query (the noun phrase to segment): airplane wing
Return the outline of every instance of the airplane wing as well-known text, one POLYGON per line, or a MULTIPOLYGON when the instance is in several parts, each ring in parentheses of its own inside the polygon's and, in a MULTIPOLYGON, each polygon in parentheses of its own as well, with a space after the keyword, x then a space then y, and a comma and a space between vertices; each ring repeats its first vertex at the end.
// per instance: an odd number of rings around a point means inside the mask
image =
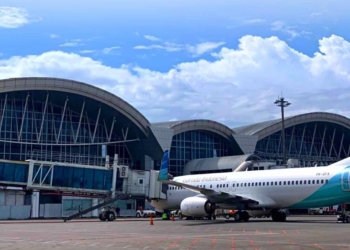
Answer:
POLYGON ((163 156, 159 173, 158 177, 158 181, 162 182, 162 183, 180 187, 185 188, 192 191, 203 195, 207 197, 208 199, 218 201, 224 202, 235 201, 251 201, 255 203, 256 203, 260 202, 255 199, 252 199, 243 195, 232 194, 225 192, 217 190, 209 189, 195 186, 187 184, 180 182, 174 181, 172 177, 168 172, 169 160, 169 152, 170 151, 166 150, 163 156))
POLYGON ((258 195, 258 196, 251 194, 232 194, 225 192, 199 187, 171 180, 167 180, 169 181, 162 181, 163 183, 175 186, 182 187, 205 196, 210 200, 218 202, 227 203, 244 201, 253 202, 253 203, 268 206, 272 206, 276 204, 275 201, 268 197, 263 195, 258 195))
POLYGON ((231 196, 231 198, 233 198, 237 196, 233 196, 228 193, 214 190, 205 188, 203 188, 187 184, 170 180, 166 181, 162 181, 163 183, 171 185, 185 188, 194 192, 202 194, 206 196, 231 196))

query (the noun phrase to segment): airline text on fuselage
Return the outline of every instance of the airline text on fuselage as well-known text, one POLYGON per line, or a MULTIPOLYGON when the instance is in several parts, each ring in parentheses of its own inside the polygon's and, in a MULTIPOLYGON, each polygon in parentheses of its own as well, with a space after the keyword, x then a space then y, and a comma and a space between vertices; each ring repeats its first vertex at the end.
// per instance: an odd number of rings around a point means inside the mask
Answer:
POLYGON ((188 178, 183 180, 183 183, 187 183, 200 182, 210 182, 221 181, 225 181, 227 178, 227 176, 220 176, 216 177, 202 177, 188 178))

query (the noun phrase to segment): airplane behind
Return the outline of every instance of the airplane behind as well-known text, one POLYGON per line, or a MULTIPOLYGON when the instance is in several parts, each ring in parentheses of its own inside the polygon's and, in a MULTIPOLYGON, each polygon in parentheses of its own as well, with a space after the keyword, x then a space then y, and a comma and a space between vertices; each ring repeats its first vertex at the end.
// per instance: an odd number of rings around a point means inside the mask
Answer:
POLYGON ((284 209, 304 209, 337 205, 350 202, 350 187, 349 183, 350 175, 350 157, 325 167, 317 167, 282 169, 259 171, 250 171, 223 173, 202 174, 179 176, 174 178, 168 173, 169 161, 169 152, 165 151, 159 172, 158 181, 167 184, 167 200, 152 200, 151 205, 158 209, 165 210, 175 210, 180 209, 182 214, 189 217, 207 217, 212 220, 215 210, 218 208, 238 210, 233 217, 237 221, 249 221, 249 210, 267 210, 271 211, 272 220, 281 222, 286 220, 287 215, 284 209))

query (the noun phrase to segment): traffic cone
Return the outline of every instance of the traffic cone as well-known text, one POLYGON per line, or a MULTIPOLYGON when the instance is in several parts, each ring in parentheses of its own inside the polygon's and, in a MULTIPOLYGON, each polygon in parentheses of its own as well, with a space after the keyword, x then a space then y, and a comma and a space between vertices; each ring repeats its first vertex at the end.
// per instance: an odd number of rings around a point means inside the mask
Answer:
POLYGON ((175 221, 174 215, 172 215, 172 221, 175 221))
POLYGON ((150 225, 154 225, 153 220, 153 216, 150 216, 150 225))

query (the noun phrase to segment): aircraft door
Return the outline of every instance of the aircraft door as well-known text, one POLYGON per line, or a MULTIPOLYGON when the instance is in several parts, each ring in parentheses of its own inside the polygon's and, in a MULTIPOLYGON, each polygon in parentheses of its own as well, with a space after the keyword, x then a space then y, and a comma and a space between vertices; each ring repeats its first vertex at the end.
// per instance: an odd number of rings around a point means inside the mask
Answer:
POLYGON ((349 177, 350 179, 349 171, 345 170, 342 174, 341 184, 342 186, 343 191, 350 192, 349 177))

